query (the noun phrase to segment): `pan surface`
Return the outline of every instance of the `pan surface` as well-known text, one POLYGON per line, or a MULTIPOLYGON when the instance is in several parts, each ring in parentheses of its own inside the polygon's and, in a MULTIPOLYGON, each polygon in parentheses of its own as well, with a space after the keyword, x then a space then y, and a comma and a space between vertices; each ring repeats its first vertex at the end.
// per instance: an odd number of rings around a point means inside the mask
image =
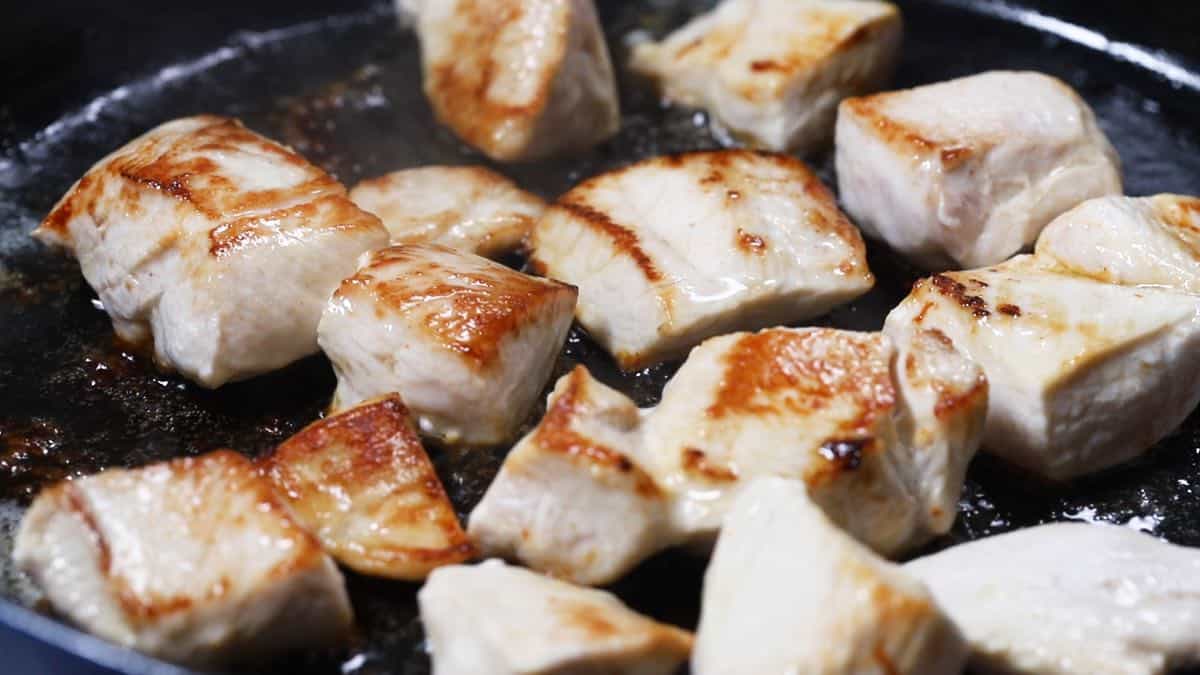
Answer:
MULTIPOLYGON (((229 447, 253 455, 264 452, 316 417, 333 392, 333 374, 323 357, 308 358, 279 373, 211 391, 202 390, 119 348, 76 264, 33 243, 27 235, 71 183, 99 158, 156 123, 204 111, 239 116, 252 128, 287 143, 349 184, 390 170, 433 163, 477 163, 483 160, 435 123, 422 95, 415 38, 399 28, 387 5, 338 3, 338 15, 235 34, 194 57, 140 74, 37 131, 0 117, 0 502, 0 596, 15 605, 37 605, 36 595, 10 564, 11 537, 22 510, 39 487, 62 478, 229 447)), ((1193 41, 1200 14, 1173 2, 1151 3, 1125 26, 1117 25, 1113 14, 1084 25, 1061 13, 1077 3, 1044 3, 1040 12, 1015 4, 951 0, 902 1, 908 35, 895 87, 926 83, 995 68, 1036 69, 1064 78, 1090 102, 1122 157, 1129 194, 1200 193, 1200 50, 1193 41), (1110 30, 1158 41, 1148 25, 1183 18, 1164 40, 1180 53, 1158 52, 1104 37, 1110 30)), ((1134 464, 1067 485, 1045 485, 986 457, 977 458, 971 469, 957 524, 935 548, 1042 522, 1068 519, 1112 521, 1155 534, 1177 543, 1200 546, 1200 414, 1194 414, 1179 430, 1134 464)), ((652 0, 635 3, 598 1, 620 77, 624 122, 619 136, 585 157, 499 169, 550 199, 588 175, 656 154, 718 146, 702 113, 661 107, 649 88, 623 68, 625 36, 634 29, 662 34, 708 3, 652 0)), ((414 597, 416 587, 346 574, 361 630, 353 646, 271 664, 271 671, 315 673, 428 673, 414 597)), ((703 560, 669 552, 648 562, 615 589, 632 607, 689 628, 696 622, 703 560)), ((904 296, 918 273, 883 246, 869 245, 876 290, 814 323, 852 329, 878 330, 887 311, 904 296)), ((558 364, 558 374, 580 362, 643 405, 653 404, 677 363, 625 375, 579 331, 573 332, 558 364)), ((507 448, 486 451, 430 451, 461 515, 466 515, 494 475, 507 448)), ((834 185, 829 153, 809 159, 830 186, 834 185)), ((20 610, 0 600, 0 623, 29 621, 20 610)), ((70 633, 40 624, 38 635, 61 644, 70 633)), ((149 662, 136 660, 122 666, 143 671, 149 662)))

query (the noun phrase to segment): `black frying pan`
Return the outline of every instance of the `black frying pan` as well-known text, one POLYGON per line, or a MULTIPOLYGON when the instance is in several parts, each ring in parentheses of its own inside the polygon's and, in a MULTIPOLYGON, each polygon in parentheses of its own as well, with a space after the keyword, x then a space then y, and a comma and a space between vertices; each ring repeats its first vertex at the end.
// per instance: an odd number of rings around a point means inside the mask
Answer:
MULTIPOLYGON (((250 454, 262 453, 315 417, 332 392, 333 378, 326 360, 315 356, 276 374, 208 392, 160 372, 112 344, 110 327, 72 261, 48 253, 26 235, 73 180, 107 152, 161 121, 186 114, 216 112, 240 116, 252 127, 291 145, 347 182, 406 166, 482 161, 435 124, 422 97, 414 38, 397 29, 389 5, 359 0, 338 2, 245 0, 236 7, 131 1, 92 7, 46 0, 0 10, 0 416, 0 673, 183 672, 108 645, 28 609, 28 585, 11 570, 9 550, 14 522, 37 488, 57 479, 229 446, 250 454)), ((902 0, 908 32, 897 87, 930 82, 993 68, 1030 68, 1052 73, 1074 85, 1091 102, 1123 158, 1129 193, 1200 193, 1200 2, 1169 0, 1013 3, 960 0, 902 0)), ((1200 415, 1194 415, 1181 430, 1135 464, 1069 485, 1044 485, 982 456, 971 470, 957 525, 938 547, 1049 520, 1088 518, 1127 523, 1183 544, 1200 545, 1200 415)), ((267 668, 277 672, 423 673, 428 671, 412 586, 347 575, 361 630, 355 644, 343 650, 300 655, 267 668)), ((701 116, 660 108, 647 87, 621 70, 624 129, 616 139, 583 158, 502 169, 531 189, 553 198, 582 177, 653 154, 715 146, 701 116)), ((671 552, 649 561, 615 590, 640 611, 689 627, 695 623, 703 561, 671 552)), ((872 245, 869 259, 879 281, 875 291, 817 323, 853 329, 878 329, 885 313, 904 296, 916 273, 882 246, 872 245)), ((623 60, 622 35, 635 27, 664 32, 705 2, 598 2, 619 67, 623 60)), ((674 364, 622 376, 604 354, 576 331, 559 361, 560 372, 579 361, 644 405, 654 403, 674 364)), ((466 453, 432 452, 453 500, 464 515, 489 483, 506 449, 466 453)), ((832 186, 830 157, 811 158, 832 186)))

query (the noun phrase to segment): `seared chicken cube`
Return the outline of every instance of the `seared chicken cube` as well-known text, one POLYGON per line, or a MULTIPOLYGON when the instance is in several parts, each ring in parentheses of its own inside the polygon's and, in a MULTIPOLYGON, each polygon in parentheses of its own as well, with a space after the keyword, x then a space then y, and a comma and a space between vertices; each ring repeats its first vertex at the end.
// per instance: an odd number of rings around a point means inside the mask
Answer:
POLYGON ((1200 612, 1196 611, 1200 588, 1200 551, 1169 544, 1122 526, 1058 522, 963 544, 905 565, 906 570, 923 581, 970 641, 972 672, 1038 675, 1159 675, 1200 662, 1200 612))
POLYGON ((1044 230, 1037 243, 1036 256, 1041 261, 1069 273, 1124 285, 1152 285, 1173 288, 1190 293, 1200 293, 1200 198, 1166 194, 1146 198, 1106 197, 1087 201, 1056 219, 1044 230))
POLYGON ((737 500, 725 524, 705 576, 701 616, 691 668, 696 675, 794 673, 839 675, 866 674, 959 675, 968 655, 963 638, 922 584, 899 567, 883 560, 837 528, 808 497, 804 483, 780 478, 764 478, 749 487, 737 500))
POLYGON ((52 607, 83 628, 113 642, 173 661, 205 667, 263 659, 292 649, 329 645, 348 637, 353 617, 340 573, 314 537, 295 519, 250 461, 231 451, 219 451, 196 458, 183 459, 135 470, 113 470, 52 486, 40 493, 22 521, 15 540, 14 560, 44 591, 52 607))
POLYGON ((883 86, 898 59, 902 30, 900 14, 891 3, 859 0, 725 0, 712 11, 699 16, 658 43, 643 43, 633 48, 632 68, 657 80, 666 99, 709 110, 719 125, 752 145, 778 151, 792 150, 807 152, 828 145, 833 135, 838 103, 846 97, 866 94, 883 86))
POLYGON ((469 534, 486 555, 514 558, 537 570, 582 584, 597 585, 613 582, 650 555, 677 542, 671 527, 668 496, 637 462, 639 411, 630 399, 594 380, 585 368, 579 367, 559 380, 549 399, 545 417, 508 455, 499 473, 469 520, 469 534))
POLYGON ((711 339, 698 346, 664 389, 660 405, 645 419, 644 454, 663 484, 677 497, 676 525, 684 536, 700 542, 712 541, 737 494, 758 476, 779 476, 800 480, 833 521, 876 550, 889 555, 908 549, 951 527, 967 464, 979 445, 988 387, 979 368, 959 354, 944 336, 920 333, 899 338, 900 350, 883 334, 820 329, 772 329, 753 334, 739 333, 711 339))
POLYGON ((339 381, 333 407, 336 411, 387 393, 398 392, 418 422, 421 433, 447 442, 474 445, 499 443, 510 439, 529 413, 550 373, 569 329, 577 291, 566 284, 526 275, 483 258, 435 245, 407 245, 383 249, 363 256, 357 273, 344 280, 332 296, 319 327, 319 343, 332 362, 339 381))
POLYGON ((930 268, 987 266, 1003 261, 1035 241, 1041 230, 1055 217, 1089 198, 1122 193, 1118 157, 1096 122, 1093 112, 1071 87, 1053 77, 1031 72, 991 72, 932 85, 847 100, 840 104, 836 135, 836 166, 841 197, 848 213, 869 236, 880 238, 901 253, 930 268))
POLYGON ((983 448, 1050 479, 1067 479, 1109 467, 1139 455, 1176 427, 1200 400, 1200 298, 1162 288, 1121 286, 1045 270, 1033 256, 1021 256, 997 267, 936 275, 918 282, 909 297, 887 317, 884 332, 895 336, 916 327, 941 331, 985 370, 991 389, 983 448))
POLYGON ((815 317, 868 291, 874 282, 866 262, 862 236, 836 207, 831 194, 804 164, 785 156, 745 151, 717 151, 660 157, 592 178, 566 193, 536 224, 532 238, 533 266, 548 276, 574 284, 581 290, 577 318, 595 339, 615 356, 622 369, 631 370, 685 354, 689 348, 708 337, 740 329, 753 329, 815 317))
POLYGON ((359 183, 350 193, 350 198, 361 208, 378 216, 390 233, 392 244, 435 243, 487 257, 495 257, 517 250, 546 205, 539 197, 522 190, 504 176, 482 167, 453 167, 431 166, 398 171, 359 183))
POLYGON ((582 588, 493 560, 474 566, 449 566, 434 571, 418 595, 421 617, 429 643, 434 675, 580 675, 586 673, 603 673, 607 675, 671 675, 688 656, 693 638, 686 631, 658 623, 632 611, 607 592, 582 588))
POLYGON ((325 549, 341 563, 361 573, 414 581, 424 579, 434 567, 465 561, 474 551, 460 525, 453 508, 409 418, 409 413, 398 395, 390 395, 315 422, 279 446, 261 465, 264 474, 272 480, 298 520, 318 537, 325 549))
POLYGON ((585 150, 614 135, 621 126, 616 86, 608 51, 592 0, 443 0, 412 3, 421 46, 425 92, 438 119, 465 141, 497 161, 520 161, 585 150))
POLYGON ((151 342, 158 362, 209 388, 272 370, 317 351, 316 327, 327 298, 342 278, 353 272, 358 254, 386 244, 387 234, 377 218, 353 206, 340 183, 293 152, 250 131, 234 119, 200 116, 171 121, 132 141, 91 168, 58 203, 33 235, 41 241, 70 249, 78 258, 84 276, 99 296, 119 338, 138 345, 151 342))

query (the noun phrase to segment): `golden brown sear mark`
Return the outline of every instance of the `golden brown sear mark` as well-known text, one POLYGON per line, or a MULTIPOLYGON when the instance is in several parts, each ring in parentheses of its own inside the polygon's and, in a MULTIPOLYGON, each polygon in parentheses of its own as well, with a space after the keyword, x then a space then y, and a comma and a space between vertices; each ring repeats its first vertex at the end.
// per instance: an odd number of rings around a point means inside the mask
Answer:
POLYGON ((606 214, 585 203, 569 199, 560 200, 556 207, 564 210, 582 221, 594 230, 604 235, 612 241, 614 247, 631 258, 648 281, 659 282, 663 280, 664 276, 648 253, 643 249, 636 233, 629 228, 615 222, 606 214))

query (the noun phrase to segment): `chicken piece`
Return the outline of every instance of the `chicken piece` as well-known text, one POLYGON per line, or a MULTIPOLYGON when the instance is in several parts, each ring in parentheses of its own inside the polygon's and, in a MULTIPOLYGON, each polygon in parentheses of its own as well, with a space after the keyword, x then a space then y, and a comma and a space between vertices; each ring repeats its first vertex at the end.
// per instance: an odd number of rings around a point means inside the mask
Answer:
POLYGON ((1109 197, 1090 200, 1057 218, 1044 230, 1037 243, 1036 254, 1038 259, 1068 273, 1124 285, 1151 285, 1167 287, 1190 293, 1200 293, 1200 198, 1163 194, 1147 198, 1109 197))
POLYGON ((670 525, 670 506, 666 494, 636 461, 640 415, 632 400, 594 380, 582 366, 560 379, 549 399, 545 418, 510 452, 494 482, 469 518, 469 534, 486 555, 516 558, 530 567, 581 584, 602 585, 616 580, 650 555, 677 542, 670 525))
POLYGON ((33 235, 45 243, 65 247, 77 255, 83 274, 105 307, 121 340, 140 345, 152 341, 157 361, 208 388, 276 369, 317 351, 316 328, 323 305, 340 279, 353 272, 357 255, 386 243, 386 232, 377 218, 353 206, 340 183, 296 154, 246 129, 237 120, 199 115, 166 123, 139 137, 93 166, 62 198, 33 235))
POLYGON ((966 635, 972 651, 970 659, 973 672, 1036 675, 1158 675, 1200 662, 1200 550, 1172 545, 1124 527, 1103 524, 1055 523, 1026 529, 960 545, 906 564, 906 570, 926 583, 936 599, 966 635))
POLYGON ((482 167, 454 167, 430 166, 399 171, 359 183, 350 193, 350 197, 359 207, 380 217, 390 234, 392 244, 437 243, 454 249, 487 257, 495 257, 517 250, 546 205, 539 197, 524 191, 504 176, 482 167))
POLYGON ((406 245, 383 249, 363 256, 357 273, 343 281, 331 298, 319 327, 319 343, 333 364, 339 381, 332 409, 339 410, 390 392, 398 392, 417 420, 422 433, 448 443, 471 445, 493 444, 509 440, 530 413, 569 331, 577 290, 559 282, 529 276, 477 256, 434 245, 406 245))
POLYGON ((1179 424, 1200 400, 1200 317, 1200 298, 1165 289, 1125 287, 1044 270, 1032 256, 1021 256, 997 267, 936 275, 918 282, 908 297, 887 318, 884 331, 892 336, 917 327, 940 330, 985 370, 991 389, 983 446, 990 451, 1050 479, 1067 479, 1112 466, 1141 454, 1179 424))
POLYGON ((473 556, 473 549, 460 525, 453 508, 409 418, 409 413, 398 395, 390 395, 315 422, 284 442, 260 466, 284 496, 297 520, 317 536, 326 550, 342 563, 360 573, 414 581, 423 580, 434 567, 461 562, 473 556))
POLYGON ((967 466, 979 445, 987 397, 987 383, 978 367, 960 355, 943 335, 920 332, 898 338, 899 349, 883 334, 820 329, 772 329, 753 334, 739 333, 711 339, 698 346, 663 391, 661 403, 645 420, 643 444, 651 471, 676 497, 676 528, 689 539, 711 543, 737 494, 759 475, 797 478, 807 485, 812 499, 846 531, 886 555, 896 554, 950 529, 967 466))
POLYGON ((641 43, 632 50, 631 68, 656 80, 667 99, 710 111, 718 124, 752 145, 778 151, 792 150, 807 153, 828 145, 833 135, 838 103, 844 98, 874 91, 884 85, 898 59, 903 26, 898 10, 888 2, 849 0, 726 0, 711 11, 696 18, 658 43, 641 43))
POLYGON ((836 134, 836 166, 841 197, 848 213, 869 236, 878 238, 930 269, 985 266, 1001 262, 1035 241, 1040 231, 1055 217, 1089 198, 1122 193, 1118 156, 1097 124, 1091 109, 1070 87, 1055 78, 1033 72, 991 72, 932 85, 847 100, 840 104, 836 134))
POLYGON ((443 0, 411 3, 421 47, 425 92, 438 119, 465 141, 497 161, 524 161, 586 150, 616 134, 621 124, 616 85, 607 47, 592 0, 443 0))
POLYGON ((589 672, 610 675, 671 675, 687 657, 693 639, 688 632, 656 622, 630 610, 610 593, 575 586, 494 560, 475 566, 453 566, 436 569, 418 595, 421 616, 432 655, 434 675, 582 675, 589 672))
POLYGON ((815 317, 868 291, 875 281, 867 266, 862 238, 835 205, 832 195, 803 163, 781 155, 733 150, 660 157, 592 178, 566 193, 538 222, 532 235, 533 266, 548 276, 572 283, 581 289, 577 318, 595 339, 615 356, 622 369, 632 370, 681 355, 704 338, 740 329, 753 329, 815 317))
POLYGON ((317 542, 292 515, 248 459, 228 450, 132 470, 112 470, 43 489, 23 519, 15 540, 14 560, 44 591, 52 607, 83 628, 113 642, 173 661, 203 668, 262 659, 293 649, 331 645, 349 636, 353 616, 339 571, 317 542))
POLYGON ((701 615, 691 666, 696 675, 790 673, 821 675, 879 674, 959 675, 967 659, 967 649, 961 634, 938 606, 924 586, 899 567, 881 559, 833 525, 809 499, 803 482, 767 477, 753 484, 737 499, 719 539, 705 577, 701 615))

